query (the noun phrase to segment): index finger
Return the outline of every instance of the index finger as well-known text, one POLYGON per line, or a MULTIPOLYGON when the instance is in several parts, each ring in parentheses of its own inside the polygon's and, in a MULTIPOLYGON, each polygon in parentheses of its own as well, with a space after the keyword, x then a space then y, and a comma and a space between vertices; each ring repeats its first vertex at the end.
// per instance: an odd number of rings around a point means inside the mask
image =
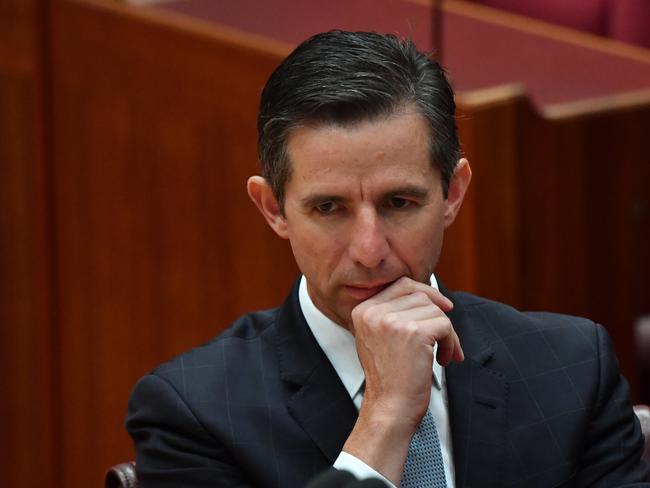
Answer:
POLYGON ((463 362, 464 358, 464 353, 461 346, 459 338, 455 331, 453 330, 448 336, 436 341, 438 345, 436 359, 441 366, 446 366, 453 361, 463 362))
POLYGON ((434 288, 429 284, 422 283, 414 280, 404 275, 389 286, 366 301, 367 303, 372 304, 383 303, 402 296, 417 292, 422 292, 426 294, 433 303, 440 308, 443 312, 447 312, 453 309, 453 303, 438 290, 434 288))

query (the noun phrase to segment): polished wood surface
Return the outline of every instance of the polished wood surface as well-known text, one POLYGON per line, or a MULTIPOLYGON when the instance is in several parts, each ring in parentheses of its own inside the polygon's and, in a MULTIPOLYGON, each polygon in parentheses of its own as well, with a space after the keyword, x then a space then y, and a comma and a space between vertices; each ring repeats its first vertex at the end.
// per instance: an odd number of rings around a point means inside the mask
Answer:
POLYGON ((76 466, 84 465, 89 484, 99 484, 105 466, 133 456, 123 424, 129 393, 137 378, 164 360, 213 337, 239 315, 253 308, 271 307, 283 299, 297 273, 288 244, 272 235, 245 193, 246 178, 256 172, 256 118, 258 94, 279 56, 214 29, 212 33, 177 28, 163 19, 106 3, 60 2, 53 12, 53 63, 60 68, 53 75, 55 141, 54 147, 59 279, 61 397, 68 399, 60 420, 63 431, 63 486, 73 486, 76 466))
MULTIPOLYGON (((245 179, 257 171, 255 118, 260 90, 272 69, 291 48, 292 44, 159 8, 135 7, 109 0, 11 1, 0 9, 0 199, 0 358, 6 394, 0 402, 0 428, 7 440, 0 448, 0 461, 9 486, 100 487, 106 467, 134 457, 123 423, 129 392, 137 378, 167 358, 211 338, 237 316, 251 309, 274 306, 283 298, 297 272, 289 246, 270 231, 245 194, 245 179)), ((447 236, 438 274, 450 288, 469 290, 519 306, 585 315, 602 322, 613 337, 624 373, 635 383, 635 365, 631 350, 633 316, 650 309, 649 195, 645 140, 650 122, 650 103, 644 92, 549 105, 540 111, 533 106, 525 87, 509 85, 458 94, 459 120, 463 149, 473 165, 474 180, 460 217, 447 236)))
POLYGON ((606 111, 585 112, 581 105, 571 116, 567 107, 562 118, 548 118, 536 111, 520 88, 514 87, 492 98, 481 100, 479 96, 459 97, 461 138, 474 170, 474 178, 468 199, 457 223, 462 229, 451 229, 440 267, 440 273, 452 287, 468 289, 527 310, 547 310, 584 316, 603 324, 613 338, 622 369, 635 391, 637 370, 633 346, 632 323, 650 309, 650 248, 646 244, 650 238, 650 167, 644 141, 650 127, 650 96, 639 97, 634 107, 626 104, 606 111), (461 263, 461 270, 474 269, 472 274, 455 274, 457 263, 461 263))
POLYGON ((49 224, 52 214, 48 204, 50 185, 47 151, 46 119, 48 115, 45 82, 47 77, 44 44, 46 13, 43 4, 35 0, 6 0, 0 8, 0 376, 0 433, 0 472, 3 486, 48 487, 57 474, 56 409, 53 394, 55 383, 56 326, 51 287, 51 236, 49 224))
POLYGON ((505 94, 502 98, 470 104, 459 103, 458 110, 459 128, 464 156, 469 159, 473 172, 472 183, 462 210, 457 220, 447 233, 445 246, 437 272, 450 288, 482 293, 494 299, 512 303, 520 302, 519 271, 521 263, 517 239, 519 233, 518 182, 517 153, 514 145, 500 141, 511 141, 516 132, 519 93, 505 94))

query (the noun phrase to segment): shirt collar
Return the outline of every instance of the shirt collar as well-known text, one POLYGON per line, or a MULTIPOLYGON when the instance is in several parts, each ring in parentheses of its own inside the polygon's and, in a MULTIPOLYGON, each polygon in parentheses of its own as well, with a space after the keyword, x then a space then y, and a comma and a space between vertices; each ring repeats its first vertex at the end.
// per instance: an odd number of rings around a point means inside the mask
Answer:
MULTIPOLYGON (((308 293, 306 277, 301 276, 299 288, 299 301, 302 312, 312 333, 337 373, 350 397, 354 398, 361 388, 365 379, 364 373, 357 354, 354 337, 350 331, 334 322, 326 316, 316 307, 308 293)), ((441 390, 443 368, 434 360, 432 367, 434 388, 441 390)), ((438 284, 435 276, 431 274, 430 283, 433 288, 438 289, 438 284)), ((434 358, 437 350, 437 343, 434 347, 434 358)))

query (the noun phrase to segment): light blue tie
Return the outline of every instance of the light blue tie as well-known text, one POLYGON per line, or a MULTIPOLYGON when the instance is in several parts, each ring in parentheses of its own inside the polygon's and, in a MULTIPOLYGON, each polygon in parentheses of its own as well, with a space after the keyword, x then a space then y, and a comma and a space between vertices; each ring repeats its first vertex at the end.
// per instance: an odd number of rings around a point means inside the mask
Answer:
POLYGON ((411 441, 399 488, 446 488, 445 474, 441 451, 440 442, 433 416, 428 409, 411 441))

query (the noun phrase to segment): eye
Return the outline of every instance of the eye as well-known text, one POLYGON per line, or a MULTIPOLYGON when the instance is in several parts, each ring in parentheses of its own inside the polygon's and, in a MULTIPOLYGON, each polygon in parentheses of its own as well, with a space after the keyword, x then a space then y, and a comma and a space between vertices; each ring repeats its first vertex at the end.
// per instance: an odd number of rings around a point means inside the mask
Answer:
POLYGON ((401 197, 391 197, 389 201, 389 206, 394 209, 402 209, 406 208, 412 204, 412 202, 411 201, 401 197))
POLYGON ((315 206, 315 208, 320 214, 327 215, 333 213, 336 209, 337 211, 338 206, 337 204, 331 201, 327 201, 319 204, 315 206))

